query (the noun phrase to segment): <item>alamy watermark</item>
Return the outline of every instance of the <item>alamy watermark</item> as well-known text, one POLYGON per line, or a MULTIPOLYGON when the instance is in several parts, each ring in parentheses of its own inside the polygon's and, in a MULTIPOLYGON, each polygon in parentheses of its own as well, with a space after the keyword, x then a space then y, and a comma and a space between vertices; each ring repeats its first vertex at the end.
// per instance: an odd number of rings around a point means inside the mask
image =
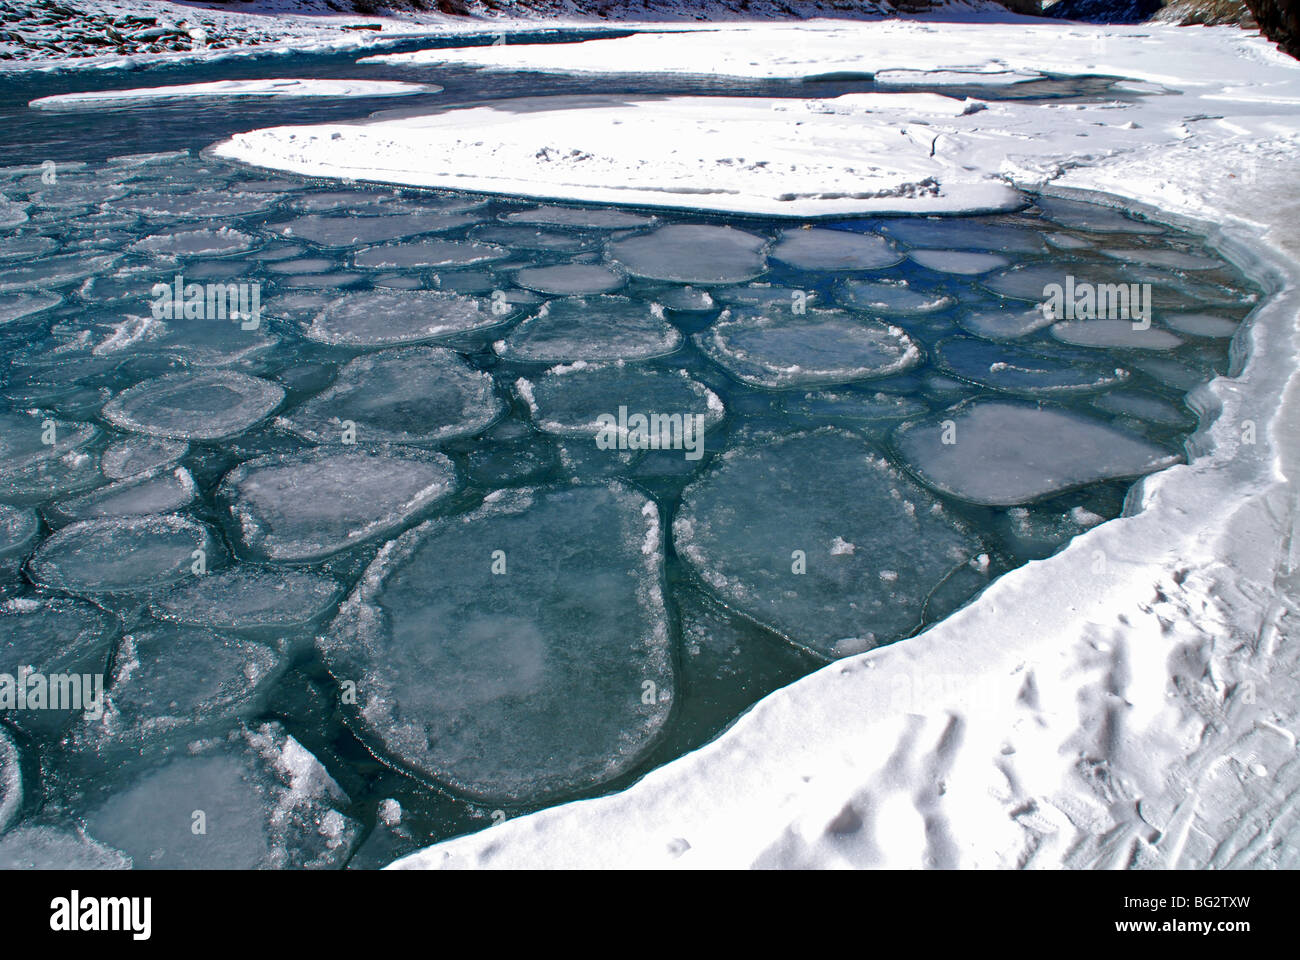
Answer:
POLYGON ((1091 320, 1095 319, 1132 320, 1135 331, 1150 328, 1152 297, 1150 283, 1126 283, 1096 284, 1085 281, 1077 281, 1073 275, 1066 275, 1064 284, 1052 283, 1044 286, 1041 309, 1048 320, 1091 320))
POLYGON ((102 674, 70 674, 58 673, 44 674, 25 666, 19 668, 16 674, 0 673, 0 711, 17 710, 72 710, 85 712, 91 719, 97 719, 103 715, 103 692, 104 678, 102 674))
POLYGON ((703 452, 705 414, 628 413, 628 407, 620 405, 617 415, 605 413, 596 418, 600 426, 595 438, 597 447, 602 450, 684 450, 686 459, 694 461, 702 458, 703 452))
POLYGON ((152 314, 155 319, 216 319, 237 321, 244 330, 255 330, 260 324, 260 282, 209 283, 205 284, 192 283, 186 284, 182 275, 177 273, 172 284, 158 282, 151 287, 152 314))

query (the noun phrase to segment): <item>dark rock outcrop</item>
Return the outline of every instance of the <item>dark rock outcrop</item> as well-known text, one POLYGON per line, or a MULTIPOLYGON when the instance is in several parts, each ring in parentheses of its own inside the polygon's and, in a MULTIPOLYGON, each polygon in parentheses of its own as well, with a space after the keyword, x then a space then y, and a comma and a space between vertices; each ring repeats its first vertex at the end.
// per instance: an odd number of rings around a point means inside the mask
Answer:
POLYGON ((1263 34, 1292 56, 1300 59, 1300 0, 1245 0, 1263 34))

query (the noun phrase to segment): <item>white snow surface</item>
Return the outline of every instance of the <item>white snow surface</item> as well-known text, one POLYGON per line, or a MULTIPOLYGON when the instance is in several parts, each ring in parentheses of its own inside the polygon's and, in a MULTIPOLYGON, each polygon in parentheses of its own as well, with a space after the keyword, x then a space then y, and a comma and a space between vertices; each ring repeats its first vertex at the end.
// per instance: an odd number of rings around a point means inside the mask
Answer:
MULTIPOLYGON (((644 37, 565 50, 565 69, 678 69, 703 64, 734 75, 793 76, 839 69, 1038 70, 1122 75, 1182 91, 1104 104, 993 103, 977 113, 952 115, 839 101, 699 102, 699 98, 586 106, 536 103, 511 131, 486 108, 349 129, 357 138, 314 148, 307 132, 270 131, 239 138, 225 153, 286 168, 369 178, 399 154, 385 143, 421 144, 466 186, 604 200, 599 184, 630 184, 621 201, 650 204, 681 172, 647 147, 648 122, 677 131, 679 156, 711 161, 719 143, 747 161, 704 181, 717 189, 689 200, 713 208, 769 213, 780 205, 756 160, 807 164, 808 191, 795 206, 801 215, 870 207, 819 198, 836 177, 879 160, 904 179, 927 167, 934 142, 940 178, 966 164, 978 178, 1084 199, 1101 190, 1156 219, 1199 231, 1271 292, 1233 345, 1245 368, 1192 393, 1206 426, 1190 440, 1190 462, 1147 477, 1132 490, 1124 517, 1092 527, 1057 555, 1004 574, 973 603, 916 638, 839 661, 763 699, 713 742, 646 775, 622 793, 558 806, 433 846, 396 862, 395 867, 1300 867, 1297 732, 1300 728, 1300 546, 1296 476, 1300 468, 1300 196, 1300 67, 1257 38, 1226 28, 1110 27, 1041 22, 931 25, 915 22, 726 28, 676 37, 657 49, 644 37), (592 153, 542 181, 526 161, 512 183, 506 173, 523 146, 592 153), (487 148, 450 152, 472 127, 487 148), (611 143, 607 125, 617 118, 627 137, 611 143), (862 154, 887 138, 894 154, 862 154)), ((553 58, 553 47, 510 54, 553 58)), ((382 179, 414 176, 412 165, 382 179)))
POLYGON ((438 85, 390 81, 338 80, 278 78, 253 80, 234 80, 129 89, 79 92, 45 97, 32 101, 29 106, 40 109, 91 109, 99 106, 179 98, 314 97, 338 98, 353 97, 392 97, 439 92, 438 85))

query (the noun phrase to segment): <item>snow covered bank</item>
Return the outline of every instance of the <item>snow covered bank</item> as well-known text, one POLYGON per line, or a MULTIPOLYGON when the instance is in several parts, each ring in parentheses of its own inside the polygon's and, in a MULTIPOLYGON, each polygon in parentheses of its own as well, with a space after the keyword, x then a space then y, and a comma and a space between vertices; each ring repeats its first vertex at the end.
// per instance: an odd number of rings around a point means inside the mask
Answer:
POLYGON ((394 97, 441 92, 438 85, 389 81, 331 80, 309 79, 264 79, 225 81, 120 90, 82 92, 45 97, 32 101, 29 106, 39 109, 86 109, 101 106, 184 98, 289 97, 298 98, 394 97))

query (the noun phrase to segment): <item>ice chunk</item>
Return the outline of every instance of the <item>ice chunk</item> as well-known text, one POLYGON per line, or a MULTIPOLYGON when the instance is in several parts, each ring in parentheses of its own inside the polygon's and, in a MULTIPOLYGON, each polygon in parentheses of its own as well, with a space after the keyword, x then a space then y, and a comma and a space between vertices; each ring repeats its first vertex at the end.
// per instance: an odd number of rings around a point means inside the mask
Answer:
POLYGON ((443 454, 406 449, 402 452, 339 447, 281 456, 274 455, 243 463, 224 478, 218 492, 235 520, 241 542, 250 553, 273 560, 303 560, 327 556, 397 528, 430 505, 454 492, 459 486, 454 464, 443 454))
POLYGON ((15 677, 23 667, 44 675, 60 674, 77 677, 84 700, 70 709, 34 709, 18 710, 7 714, 11 722, 38 735, 56 737, 80 714, 76 707, 93 708, 95 675, 102 679, 113 644, 122 631, 118 617, 97 606, 80 600, 19 598, 0 604, 0 672, 15 677))
POLYGON ((274 723, 256 729, 236 732, 223 741, 203 743, 192 755, 175 757, 125 784, 116 783, 108 797, 85 817, 90 834, 127 852, 136 869, 245 869, 332 868, 345 862, 359 836, 361 826, 341 813, 349 799, 316 758, 274 723), (204 832, 193 830, 196 811, 203 814, 204 832))
POLYGON ((495 352, 507 359, 553 364, 579 361, 634 360, 666 355, 678 349, 682 341, 681 333, 662 318, 661 312, 646 304, 615 296, 597 296, 588 298, 573 298, 547 302, 534 316, 526 319, 503 340, 494 345, 495 352))
POLYGON ((1004 306, 976 309, 958 316, 958 324, 968 332, 985 339, 996 340, 1014 339, 1034 332, 1050 325, 1053 321, 1044 310, 1036 307, 1026 308, 1021 305, 1013 306, 1004 306))
POLYGON ((380 551, 320 645, 334 676, 357 681, 359 718, 364 735, 400 765, 462 793, 496 802, 533 802, 597 785, 633 767, 668 719, 674 688, 671 642, 662 592, 663 554, 658 512, 653 502, 620 484, 563 486, 496 492, 471 514, 426 523, 402 535, 380 551))
POLYGON ((192 193, 133 196, 111 204, 112 209, 137 213, 149 218, 183 221, 192 220, 209 220, 239 217, 269 209, 278 198, 270 194, 247 194, 212 191, 201 191, 192 193))
POLYGON ((1231 338, 1241 326, 1239 321, 1216 315, 1201 313, 1182 313, 1168 315, 1163 318, 1166 325, 1174 330, 1191 336, 1211 338, 1231 338))
POLYGON ((865 234, 836 229, 810 228, 783 232, 780 241, 771 252, 772 259, 800 269, 809 270, 840 271, 873 270, 893 265, 901 261, 902 255, 889 240, 874 234, 865 234))
POLYGON ((461 241, 431 239, 386 244, 364 248, 354 255, 353 263, 356 267, 385 269, 404 268, 449 268, 467 266, 504 259, 511 254, 506 247, 474 241, 461 241))
POLYGON ((1093 406, 1108 413, 1130 417, 1146 422, 1169 426, 1186 427, 1192 419, 1190 412, 1154 394, 1135 390, 1120 390, 1105 393, 1091 400, 1093 406))
POLYGON ((1064 347, 1049 349, 1042 353, 1012 344, 990 342, 963 337, 954 337, 938 343, 934 349, 939 365, 959 378, 1007 392, 1031 395, 1044 395, 1095 391, 1124 382, 1131 376, 1126 369, 1105 365, 1091 352, 1064 347))
POLYGON ((1181 461, 1181 456, 1099 420, 1061 408, 1006 401, 974 401, 926 420, 903 425, 895 432, 895 447, 911 471, 927 484, 944 493, 981 505, 1008 506, 1022 504, 1101 480, 1136 477, 1181 461))
POLYGON ((0 294, 0 326, 26 317, 41 313, 62 303, 63 297, 55 293, 28 293, 0 294))
POLYGON ((137 516, 179 511, 190 504, 195 498, 197 490, 194 480, 184 467, 163 468, 153 473, 125 479, 71 499, 58 502, 47 508, 47 514, 63 522, 119 516, 137 516))
POLYGON ((764 284, 750 284, 752 285, 714 290, 712 295, 721 303, 732 306, 751 306, 765 308, 790 308, 792 312, 797 303, 805 308, 819 301, 816 291, 806 291, 794 288, 764 284))
POLYGON ((218 547, 205 526, 185 517, 176 515, 102 519, 78 522, 63 528, 42 543, 29 564, 30 574, 37 584, 74 593, 133 593, 169 584, 190 576, 200 561, 211 562, 218 554, 218 547))
POLYGON ((1063 233, 1050 233, 1045 235, 1045 238, 1050 245, 1058 249, 1072 251, 1091 248, 1095 245, 1089 240, 1074 235, 1063 233))
POLYGON ((103 408, 103 417, 123 429, 163 437, 204 440, 224 439, 238 434, 264 419, 278 406, 284 396, 284 389, 268 381, 242 373, 215 370, 206 372, 180 372, 145 381, 120 393, 103 408))
POLYGON ((379 243, 423 234, 444 232, 477 222, 477 217, 460 214, 431 215, 423 213, 362 217, 308 215, 289 222, 276 225, 270 229, 283 236, 307 241, 324 247, 354 247, 359 245, 379 243))
POLYGON ((0 293, 34 290, 38 288, 63 286, 99 274, 107 273, 121 258, 115 254, 91 254, 73 253, 54 256, 15 265, 7 265, 0 279, 0 293))
POLYGON ((93 754, 96 762, 111 763, 127 754, 158 756, 188 742, 226 730, 231 719, 251 716, 262 709, 271 684, 282 666, 280 657, 269 647, 249 639, 220 635, 200 627, 166 623, 137 629, 123 638, 115 657, 104 709, 100 716, 87 715, 82 725, 73 731, 72 739, 78 752, 93 754))
POLYGON ((248 235, 224 226, 223 228, 206 228, 167 234, 157 234, 142 239, 130 245, 130 249, 135 252, 173 258, 223 256, 247 250, 253 246, 253 238, 248 235))
POLYGON ((57 249, 59 245, 58 241, 50 237, 38 235, 25 235, 27 236, 0 237, 0 261, 11 261, 26 260, 48 254, 57 249))
MULTIPOLYGON (((15 821, 23 803, 23 784, 17 747, 1 725, 0 728, 0 834, 4 833, 11 823, 15 821)), ((3 866, 4 855, 0 851, 0 866, 3 866)))
POLYGON ((499 311, 487 300, 446 292, 391 290, 374 290, 349 295, 333 303, 315 316, 305 333, 312 340, 336 346, 391 346, 439 339, 501 325, 514 317, 514 310, 499 311))
POLYGON ((767 242, 764 238, 732 228, 703 225, 673 225, 660 228, 648 234, 610 242, 606 254, 636 277, 696 284, 727 284, 751 280, 764 272, 767 242))
POLYGON ((307 571, 288 568, 261 568, 241 563, 233 567, 181 583, 156 596, 149 609, 156 618, 181 623, 206 626, 215 630, 258 631, 296 629, 316 623, 336 605, 342 594, 342 585, 330 577, 307 571))
POLYGON ((962 275, 976 275, 986 273, 994 269, 1008 266, 1010 262, 1007 258, 995 254, 979 253, 955 250, 938 250, 914 250, 908 255, 912 260, 928 269, 938 272, 962 275))
POLYGON ((557 295, 583 295, 607 293, 623 286, 626 281, 622 275, 606 267, 593 264, 576 263, 545 267, 526 268, 515 273, 515 281, 519 286, 542 293, 557 295))
POLYGON ((58 179, 54 184, 48 185, 30 195, 30 200, 39 207, 78 207, 86 205, 95 205, 120 198, 128 191, 121 183, 105 183, 90 179, 73 179, 65 176, 58 179))
POLYGON ((102 454, 101 470, 107 478, 117 480, 152 472, 177 463, 190 450, 187 441, 141 436, 128 436, 109 445, 102 454))
POLYGON ((602 433, 616 442, 620 434, 627 445, 650 443, 649 449, 682 449, 688 422, 692 431, 690 443, 703 443, 703 431, 721 422, 724 412, 723 402, 705 386, 691 379, 683 370, 665 371, 618 365, 579 365, 568 368, 556 368, 534 381, 520 380, 516 388, 531 408, 534 425, 544 432, 563 436, 594 437, 602 433), (639 416, 649 420, 641 426, 619 417, 621 407, 628 417, 639 416), (609 421, 601 422, 601 417, 612 418, 613 431, 609 421))
POLYGON ((587 229, 624 229, 651 225, 656 221, 654 217, 634 214, 623 211, 607 209, 566 208, 554 206, 543 206, 532 209, 505 214, 501 219, 506 222, 514 223, 560 226, 587 229))
POLYGON ((921 625, 927 596, 956 568, 981 551, 981 544, 944 511, 939 502, 853 433, 830 427, 736 447, 716 459, 708 472, 685 490, 673 530, 676 549, 708 586, 731 607, 825 658, 845 656, 908 636, 921 625))
MULTIPOLYGON (((1128 286, 1135 278, 1116 265, 1081 262, 1060 263, 1032 263, 1019 265, 992 275, 981 281, 985 287, 1003 297, 1034 302, 1044 302, 1052 297, 1053 287, 1061 287, 1061 296, 1066 300, 1082 298, 1089 290, 1098 298, 1102 286, 1107 288, 1107 302, 1118 301, 1118 296, 1130 293, 1128 286), (1112 299, 1110 289, 1113 285, 1124 288, 1112 299), (1077 292, 1072 299, 1069 292, 1073 290, 1077 292)), ((1124 296, 1123 302, 1128 304, 1129 298, 1124 296)))
POLYGON ((920 347, 900 328, 873 321, 864 321, 839 310, 809 310, 802 315, 768 312, 724 313, 721 319, 696 339, 702 350, 732 375, 750 385, 774 389, 854 381, 891 375, 915 366, 921 359, 920 347))
POLYGON ((40 528, 40 520, 34 509, 11 506, 7 504, 0 504, 0 565, 7 565, 13 561, 22 559, 31 550, 40 528))
POLYGON ((1115 248, 1103 247, 1100 252, 1109 257, 1128 262, 1160 267, 1167 267, 1182 271, 1198 271, 1225 268, 1227 263, 1216 258, 1194 254, 1186 251, 1155 247, 1115 248))
POLYGON ((836 299, 845 306, 862 310, 904 316, 926 314, 945 309, 955 302, 952 297, 936 292, 922 292, 912 288, 907 281, 878 282, 862 281, 847 281, 838 287, 835 293, 836 299))
POLYGON ((296 322, 308 322, 317 314, 336 301, 343 298, 340 293, 296 292, 276 293, 262 302, 262 311, 264 315, 296 322))
POLYGON ((886 220, 881 228, 883 234, 901 241, 911 247, 1026 253, 1038 253, 1047 249, 1040 233, 1036 230, 966 218, 912 218, 886 220))
POLYGON ((1056 323, 1051 328, 1051 335, 1062 342, 1089 347, 1133 349, 1163 351, 1175 349, 1183 344, 1183 340, 1169 331, 1149 326, 1143 327, 1135 326, 1133 321, 1120 319, 1110 320, 1099 319, 1056 323))
POLYGON ((42 825, 20 826, 0 837, 0 870, 59 870, 78 871, 131 869, 131 859, 120 851, 87 837, 81 831, 42 825))
POLYGON ((473 369, 454 351, 431 347, 414 347, 383 351, 356 358, 343 367, 332 387, 289 413, 282 422, 291 429, 316 443, 338 443, 347 431, 343 425, 350 422, 351 439, 359 442, 430 443, 480 432, 503 414, 504 405, 494 392, 491 375, 473 369))
POLYGON ((897 394, 880 392, 871 393, 819 391, 807 393, 797 397, 792 397, 786 402, 785 409, 790 413, 803 416, 862 422, 872 422, 904 419, 926 413, 929 408, 923 401, 897 394))
POLYGON ((42 416, 17 413, 0 413, 0 498, 13 503, 28 504, 93 486, 103 481, 97 458, 89 448, 100 435, 99 429, 91 424, 64 421, 42 416))
POLYGON ((1043 212, 1045 218, 1060 226, 1087 232, 1145 234, 1157 234, 1165 232, 1162 227, 1129 217, 1121 210, 1095 204, 1038 195, 1034 202, 1043 212))
POLYGON ((651 296, 653 300, 670 310, 692 313, 700 313, 709 312, 716 308, 715 300, 708 290, 698 290, 688 285, 681 287, 671 287, 655 290, 651 296))
POLYGON ((266 272, 272 274, 303 274, 322 273, 332 270, 336 265, 334 260, 323 258, 305 258, 307 259, 285 260, 269 263, 265 267, 266 272))
POLYGON ((504 245, 518 251, 550 251, 562 253, 574 253, 594 247, 599 241, 599 236, 583 235, 545 230, 530 226, 518 226, 491 224, 485 224, 473 228, 468 234, 472 239, 487 243, 504 245))

